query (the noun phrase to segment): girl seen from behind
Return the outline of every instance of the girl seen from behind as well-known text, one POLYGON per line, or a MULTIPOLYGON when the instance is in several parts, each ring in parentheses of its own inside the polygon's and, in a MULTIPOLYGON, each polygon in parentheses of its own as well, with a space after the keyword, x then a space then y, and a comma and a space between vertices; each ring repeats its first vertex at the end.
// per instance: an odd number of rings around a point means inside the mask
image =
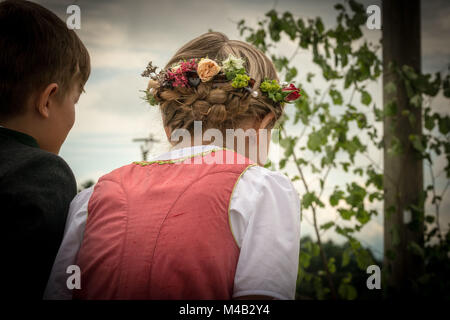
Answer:
POLYGON ((268 170, 262 166, 267 156, 271 130, 283 113, 284 103, 298 98, 298 89, 292 86, 280 86, 274 65, 262 52, 247 43, 228 39, 223 33, 211 32, 194 39, 179 49, 160 73, 150 64, 144 75, 149 76, 148 101, 159 106, 165 131, 173 146, 171 150, 147 162, 137 162, 119 168, 100 178, 96 185, 78 194, 71 204, 64 237, 52 270, 45 295, 49 299, 295 299, 300 240, 300 205, 298 195, 289 179, 281 173, 268 170), (78 265, 81 271, 81 289, 69 290, 66 285, 67 275, 66 270, 69 265, 78 265))

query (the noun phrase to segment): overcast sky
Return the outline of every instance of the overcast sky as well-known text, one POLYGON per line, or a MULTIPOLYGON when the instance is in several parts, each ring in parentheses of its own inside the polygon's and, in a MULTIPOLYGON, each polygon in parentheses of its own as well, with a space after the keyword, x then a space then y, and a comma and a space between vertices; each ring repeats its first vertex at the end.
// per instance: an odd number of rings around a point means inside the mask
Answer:
MULTIPOLYGON (((150 60, 162 67, 181 45, 210 29, 223 32, 233 39, 240 39, 235 23, 243 18, 251 25, 263 18, 265 13, 275 6, 278 11, 283 12, 289 10, 294 16, 307 18, 321 16, 326 26, 335 25, 335 11, 333 7, 336 1, 312 0, 301 1, 287 0, 234 0, 228 1, 206 0, 119 1, 115 0, 101 1, 63 1, 49 0, 37 2, 54 12, 63 19, 67 20, 66 7, 76 3, 81 9, 81 30, 76 31, 90 52, 92 63, 92 73, 77 107, 77 121, 61 151, 61 156, 71 165, 79 184, 91 178, 96 180, 102 175, 116 168, 141 158, 139 145, 132 142, 133 137, 147 137, 151 133, 162 142, 152 147, 151 156, 168 150, 158 111, 144 103, 140 90, 146 89, 146 79, 139 76, 150 60)), ((424 72, 433 72, 445 69, 450 61, 450 2, 435 1, 422 1, 422 67, 424 72)), ((382 248, 382 217, 378 217, 362 230, 361 237, 380 256, 382 248)), ((316 71, 310 60, 310 54, 299 54, 295 63, 300 75, 300 84, 308 71, 316 71)), ((368 87, 376 103, 381 106, 381 80, 368 87)), ((287 55, 295 50, 295 45, 285 38, 276 49, 287 55)), ((319 221, 328 221, 336 215, 334 209, 326 207, 320 214, 319 221)), ((365 37, 376 44, 380 40, 381 32, 364 29, 365 37)), ((447 197, 442 209, 444 222, 449 221, 450 204, 447 197)), ((313 232, 306 216, 302 223, 303 235, 313 232)), ((381 164, 382 154, 376 150, 370 150, 371 157, 381 164)), ((341 173, 331 173, 330 180, 346 182, 341 173)), ((448 112, 448 107, 441 99, 437 99, 436 108, 448 112)), ((372 4, 380 5, 380 1, 363 1, 365 6, 372 4)), ((304 192, 300 184, 295 184, 300 194, 304 192)), ((307 170, 312 183, 318 183, 307 170)), ((336 236, 331 236, 335 241, 343 240, 336 236)), ((446 181, 439 181, 442 187, 446 181)), ((292 127, 288 130, 300 130, 292 127)), ((436 172, 442 169, 437 167, 436 172)))

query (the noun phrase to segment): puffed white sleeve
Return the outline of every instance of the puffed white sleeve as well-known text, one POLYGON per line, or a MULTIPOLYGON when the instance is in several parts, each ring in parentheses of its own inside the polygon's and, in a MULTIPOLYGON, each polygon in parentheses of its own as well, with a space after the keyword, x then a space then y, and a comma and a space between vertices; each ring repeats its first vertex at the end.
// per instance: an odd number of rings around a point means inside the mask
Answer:
POLYGON ((248 168, 237 183, 230 202, 230 219, 232 231, 240 250, 234 283, 233 298, 250 295, 259 295, 270 296, 276 299, 290 300, 295 298, 298 270, 300 243, 300 200, 297 192, 288 178, 284 175, 258 166, 248 168))
POLYGON ((51 271, 50 275, 44 294, 44 300, 68 300, 72 299, 72 291, 68 289, 66 282, 70 275, 66 271, 68 266, 75 265, 78 252, 81 246, 87 218, 88 210, 88 204, 94 187, 91 187, 80 192, 71 202, 65 228, 63 239, 51 271))

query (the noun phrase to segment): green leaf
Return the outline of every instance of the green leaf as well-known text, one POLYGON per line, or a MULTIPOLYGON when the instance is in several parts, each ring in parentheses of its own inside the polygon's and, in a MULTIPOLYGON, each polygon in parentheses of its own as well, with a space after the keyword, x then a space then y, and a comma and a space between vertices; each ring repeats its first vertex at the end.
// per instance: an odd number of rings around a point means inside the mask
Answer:
POLYGON ((414 148, 415 149, 421 153, 425 152, 425 149, 421 140, 419 136, 417 135, 411 135, 413 134, 409 135, 409 140, 411 141, 414 148))
POLYGON ((366 189, 360 186, 357 183, 353 182, 352 183, 347 185, 347 190, 349 194, 345 199, 347 203, 353 207, 360 207, 363 202, 365 197, 367 193, 366 189))
POLYGON ((335 222, 331 221, 326 223, 322 225, 321 225, 320 229, 327 230, 333 226, 335 224, 333 223, 335 222))
POLYGON ((286 74, 285 78, 286 82, 291 82, 293 78, 294 79, 297 75, 297 73, 298 73, 296 68, 294 66, 293 68, 289 68, 286 74))
POLYGON ((311 255, 303 250, 300 251, 299 261, 301 266, 306 269, 309 267, 311 259, 311 255))
POLYGON ((328 264, 327 264, 329 272, 332 274, 336 272, 335 259, 336 258, 332 257, 328 260, 328 264))
POLYGON ((272 56, 272 60, 274 64, 276 69, 280 72, 281 71, 288 66, 289 62, 289 60, 285 57, 277 57, 273 55, 272 56))
POLYGON ((316 28, 319 34, 323 33, 324 29, 324 26, 322 21, 320 17, 317 17, 315 22, 316 28))
POLYGON ((408 244, 408 249, 414 254, 423 258, 425 254, 424 253, 424 249, 417 244, 416 242, 412 241, 408 244))
POLYGON ((316 257, 317 256, 320 254, 320 248, 318 244, 317 243, 313 243, 312 245, 312 249, 311 252, 312 256, 316 257))
POLYGON ((307 209, 308 208, 311 206, 314 201, 316 197, 314 193, 309 192, 303 195, 302 202, 303 208, 307 209))
POLYGON ((319 197, 318 199, 314 192, 309 192, 305 194, 302 199, 302 204, 303 208, 307 209, 309 207, 314 203, 318 206, 320 207, 324 207, 324 205, 322 201, 320 201, 319 197))
POLYGON ((445 79, 443 81, 443 95, 448 98, 450 98, 450 75, 447 75, 445 79))
POLYGON ((395 83, 391 81, 387 83, 384 87, 385 92, 388 94, 395 94, 397 89, 395 83))
POLYGON ((342 254, 342 261, 341 266, 344 267, 348 265, 350 261, 350 254, 349 249, 345 249, 342 254))
POLYGON ((415 107, 419 108, 422 104, 422 99, 420 95, 418 94, 414 95, 410 100, 410 104, 414 106, 415 107))
POLYGON ((374 105, 373 108, 374 113, 375 117, 375 120, 378 121, 382 121, 384 117, 384 114, 382 110, 376 107, 376 105, 374 105))
POLYGON ((350 163, 348 162, 341 162, 342 167, 345 172, 348 172, 348 167, 349 169, 350 163))
POLYGON ((351 285, 345 283, 341 283, 338 290, 338 293, 341 298, 347 300, 353 300, 357 298, 357 292, 355 288, 351 285))
POLYGON ((284 153, 284 157, 287 158, 291 156, 293 154, 295 145, 297 140, 295 139, 297 138, 291 137, 290 136, 280 140, 280 145, 285 149, 284 153))
POLYGON ((361 101, 364 105, 368 105, 370 104, 372 100, 371 96, 368 92, 363 90, 362 92, 361 90, 361 101))
POLYGON ((344 192, 341 190, 334 190, 334 191, 330 196, 330 200, 329 198, 330 205, 334 207, 334 206, 338 205, 340 199, 342 199, 344 195, 344 192))
POLYGON ((361 209, 357 211, 356 218, 362 225, 363 225, 367 223, 370 219, 370 215, 369 214, 366 210, 361 209))
POLYGON ((387 151, 389 155, 394 156, 401 154, 403 151, 403 147, 401 141, 395 136, 393 136, 391 141, 391 145, 388 147, 387 151))
POLYGON ((385 106, 384 114, 387 116, 393 116, 397 114, 397 103, 394 101, 389 101, 385 106))
POLYGON ((426 129, 430 131, 434 128, 435 124, 435 118, 431 116, 426 112, 425 111, 424 120, 424 125, 426 129))
POLYGON ((333 103, 333 104, 338 105, 342 105, 343 103, 343 99, 341 93, 339 91, 332 89, 330 89, 329 94, 332 99, 333 103))
POLYGON ((402 68, 402 70, 407 79, 411 80, 415 80, 419 77, 418 76, 414 69, 411 67, 407 65, 403 65, 402 68))
POLYGON ((324 134, 323 131, 313 131, 313 132, 309 134, 307 145, 308 148, 313 151, 320 151, 322 146, 327 142, 327 138, 324 134))
POLYGON ((280 170, 284 168, 286 165, 287 159, 281 159, 279 163, 279 168, 280 170))
POLYGON ((354 212, 350 210, 341 208, 339 208, 338 211, 341 216, 344 220, 350 220, 350 219, 354 214, 354 212))
POLYGON ((366 270, 369 265, 373 264, 373 261, 370 255, 366 249, 362 249, 361 247, 361 249, 354 252, 358 266, 361 270, 366 270))
MULTIPOLYGON (((269 168, 269 169, 273 167, 273 163, 269 160, 264 164, 264 168, 269 168)), ((275 170, 274 168, 273 170, 275 170)))
POLYGON ((445 135, 449 133, 450 131, 450 117, 446 116, 444 117, 440 117, 438 121, 438 124, 440 133, 444 134, 445 135))

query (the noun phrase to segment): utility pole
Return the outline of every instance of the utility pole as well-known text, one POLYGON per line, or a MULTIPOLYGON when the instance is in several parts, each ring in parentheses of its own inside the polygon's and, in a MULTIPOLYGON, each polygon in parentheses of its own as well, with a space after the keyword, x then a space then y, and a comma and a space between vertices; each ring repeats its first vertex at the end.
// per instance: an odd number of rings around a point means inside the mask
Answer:
POLYGON ((150 134, 148 137, 144 138, 136 138, 131 141, 136 142, 141 142, 140 149, 141 149, 142 157, 143 161, 147 161, 147 157, 149 152, 151 148, 153 143, 155 143, 160 142, 160 141, 153 138, 153 134, 150 134))
POLYGON ((416 280, 423 273, 423 261, 409 249, 413 242, 423 248, 424 239, 423 208, 423 162, 409 140, 410 135, 422 136, 422 126, 421 107, 416 107, 410 104, 403 82, 398 77, 396 73, 388 69, 391 62, 400 67, 407 65, 413 68, 417 74, 421 72, 421 45, 420 0, 382 0, 382 8, 383 81, 384 87, 383 102, 385 110, 390 102, 395 101, 397 109, 396 116, 386 116, 384 122, 384 262, 383 269, 385 278, 384 287, 387 296, 403 296, 414 295, 411 284, 411 280, 416 280), (402 146, 400 154, 392 154, 389 150, 394 141, 402 146), (396 90, 386 91, 385 85, 391 82, 395 84, 396 90), (411 117, 403 116, 404 112, 408 112, 415 120, 411 122, 411 117))

